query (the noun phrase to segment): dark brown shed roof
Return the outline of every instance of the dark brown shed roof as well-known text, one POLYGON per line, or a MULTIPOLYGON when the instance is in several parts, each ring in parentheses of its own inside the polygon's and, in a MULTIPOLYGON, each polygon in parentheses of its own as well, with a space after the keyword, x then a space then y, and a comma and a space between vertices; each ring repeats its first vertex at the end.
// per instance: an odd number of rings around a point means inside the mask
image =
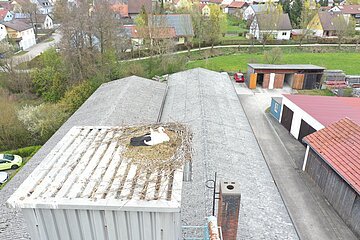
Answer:
POLYGON ((14 20, 7 22, 3 22, 3 26, 4 25, 8 28, 10 28, 20 32, 24 31, 28 29, 31 29, 32 27, 32 26, 21 20, 14 20))

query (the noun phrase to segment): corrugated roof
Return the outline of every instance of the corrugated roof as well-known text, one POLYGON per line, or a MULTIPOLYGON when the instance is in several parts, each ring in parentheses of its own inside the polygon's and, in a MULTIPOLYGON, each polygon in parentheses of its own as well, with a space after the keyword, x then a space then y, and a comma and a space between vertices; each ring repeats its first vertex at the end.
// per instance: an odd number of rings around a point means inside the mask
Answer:
MULTIPOLYGON (((130 128, 122 127, 73 127, 66 135, 53 149, 7 202, 11 207, 32 208, 50 208, 54 209, 74 207, 89 208, 115 209, 132 207, 137 208, 150 208, 145 211, 156 211, 152 208, 167 210, 174 208, 179 211, 181 200, 182 176, 182 166, 175 164, 164 168, 160 165, 128 158, 124 154, 127 150, 125 139, 129 138, 128 133, 130 128)), ((131 127, 131 131, 134 131, 136 127, 131 127)), ((172 159, 163 159, 168 161, 172 159)))
POLYGON ((319 122, 325 126, 327 126, 346 117, 351 119, 358 124, 360 124, 360 98, 343 97, 329 96, 318 96, 300 95, 296 95, 284 94, 283 96, 285 97, 295 104, 310 115, 319 122))
POLYGON ((152 16, 153 21, 150 21, 153 25, 159 27, 165 27, 163 26, 175 28, 176 36, 193 36, 194 34, 191 17, 189 14, 168 14, 164 15, 156 15, 152 16))
POLYGON ((205 187, 204 183, 208 180, 214 178, 214 173, 217 172, 218 179, 236 181, 241 184, 241 207, 238 233, 236 239, 262 239, 265 235, 267 239, 298 239, 288 214, 267 166, 232 83, 229 77, 220 73, 201 68, 197 68, 170 75, 168 81, 169 88, 165 103, 161 121, 174 121, 187 124, 193 134, 192 147, 194 151, 192 159, 192 182, 183 182, 182 203, 182 221, 187 225, 202 226, 204 217, 212 214, 212 190, 205 187))
POLYGON ((101 85, 90 97, 61 127, 26 164, 1 191, 0 198, 1 206, 0 211, 0 215, 2 219, 0 222, 1 238, 8 239, 29 239, 28 231, 20 211, 16 209, 11 209, 5 206, 5 203, 8 199, 20 185, 42 161, 73 126, 116 126, 145 124, 150 122, 153 123, 157 121, 166 90, 166 84, 139 77, 133 76, 114 81, 101 85))
POLYGON ((260 30, 291 30, 292 28, 288 13, 283 14, 273 13, 268 13, 264 14, 262 13, 260 14, 256 14, 256 19, 260 30))
POLYGON ((273 64, 249 64, 247 65, 254 69, 268 69, 273 70, 271 69, 287 70, 323 70, 326 68, 318 66, 309 64, 283 64, 279 65, 273 64))
POLYGON ((346 117, 334 123, 329 125, 325 128, 318 131, 305 137, 303 141, 306 143, 323 159, 360 195, 360 126, 346 117))

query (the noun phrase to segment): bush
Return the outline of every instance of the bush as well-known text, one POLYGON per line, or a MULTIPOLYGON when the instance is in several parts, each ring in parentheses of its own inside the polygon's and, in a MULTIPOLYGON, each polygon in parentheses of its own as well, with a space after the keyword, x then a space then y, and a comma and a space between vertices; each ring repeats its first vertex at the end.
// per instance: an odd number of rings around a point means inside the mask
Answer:
POLYGON ((264 61, 269 64, 273 64, 278 63, 282 60, 283 54, 282 50, 278 47, 276 48, 272 48, 271 50, 267 51, 264 52, 264 61))
POLYGON ((18 155, 24 158, 28 157, 32 157, 42 146, 38 145, 34 146, 31 146, 23 148, 20 148, 16 150, 6 151, 3 153, 18 155))
POLYGON ((0 151, 11 149, 15 149, 21 147, 27 146, 29 142, 32 141, 30 133, 26 129, 24 125, 18 120, 16 113, 16 103, 8 97, 3 96, 2 97, 0 93, 0 107, 1 111, 0 118, 0 151))
POLYGON ((33 138, 41 143, 43 143, 47 141, 63 123, 67 119, 69 115, 61 106, 60 104, 43 104, 36 106, 29 106, 27 105, 22 107, 17 113, 18 118, 24 125, 27 130, 32 134, 33 138))
POLYGON ((67 91, 66 92, 64 96, 59 103, 66 112, 70 114, 74 113, 91 95, 97 88, 99 84, 95 84, 89 81, 85 81, 79 84, 80 85, 75 86, 67 91))

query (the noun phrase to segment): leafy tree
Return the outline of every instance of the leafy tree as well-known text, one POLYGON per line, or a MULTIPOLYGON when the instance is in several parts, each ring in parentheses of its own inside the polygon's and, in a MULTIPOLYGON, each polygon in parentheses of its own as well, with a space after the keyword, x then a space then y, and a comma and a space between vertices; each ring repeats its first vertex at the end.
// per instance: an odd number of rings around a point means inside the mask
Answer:
POLYGON ((226 16, 218 5, 212 4, 210 6, 209 4, 210 10, 210 14, 209 18, 206 19, 205 23, 205 35, 207 42, 211 44, 212 50, 214 45, 215 44, 220 41, 221 38, 226 31, 227 21, 227 20, 226 16))
POLYGON ((55 68, 51 67, 44 67, 46 68, 39 69, 35 69, 31 74, 36 92, 39 96, 42 96, 45 101, 52 102, 56 102, 61 99, 65 91, 66 85, 65 83, 64 85, 66 79, 63 77, 62 73, 58 72, 55 68))
POLYGON ((297 28, 300 27, 301 18, 301 14, 303 10, 303 4, 302 0, 294 0, 292 5, 291 5, 289 17, 293 28, 297 28))
POLYGON ((350 17, 348 20, 341 14, 339 14, 333 21, 335 29, 336 29, 335 32, 338 40, 339 48, 341 48, 341 45, 344 39, 349 38, 355 35, 355 21, 354 19, 350 17))
POLYGON ((316 14, 317 14, 318 10, 317 8, 311 8, 310 1, 311 0, 304 0, 302 11, 301 13, 300 28, 302 31, 300 37, 299 35, 300 46, 301 46, 304 39, 309 36, 312 32, 311 27, 309 27, 309 25, 316 14))

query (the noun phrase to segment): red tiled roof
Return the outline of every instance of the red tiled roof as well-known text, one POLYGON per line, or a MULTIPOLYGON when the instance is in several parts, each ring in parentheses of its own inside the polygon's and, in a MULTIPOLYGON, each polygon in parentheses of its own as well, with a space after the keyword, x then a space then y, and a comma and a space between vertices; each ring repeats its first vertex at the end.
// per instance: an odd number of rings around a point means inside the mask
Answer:
POLYGON ((174 28, 170 27, 166 27, 148 28, 139 28, 134 25, 128 25, 123 27, 130 30, 132 39, 133 38, 142 38, 145 36, 149 36, 151 33, 151 38, 156 39, 165 39, 172 38, 176 37, 176 33, 174 28))
POLYGON ((136 14, 140 13, 143 6, 144 6, 147 13, 152 13, 152 1, 150 0, 128 0, 128 10, 129 14, 136 14))
POLYGON ((3 20, 6 16, 8 12, 9 11, 5 9, 1 9, 3 10, 0 10, 0 20, 3 20))
POLYGON ((247 4, 245 2, 233 1, 233 3, 232 1, 228 7, 231 8, 241 8, 247 4))
POLYGON ((305 142, 327 162, 327 164, 337 172, 356 192, 360 194, 360 125, 359 125, 347 118, 345 118, 330 125, 325 128, 320 130, 305 137, 303 141, 305 142))
POLYGON ((360 14, 360 5, 341 5, 343 6, 338 6, 338 7, 344 15, 345 14, 360 14))
POLYGON ((283 96, 285 97, 295 104, 314 118, 323 125, 326 126, 337 121, 346 117, 351 119, 358 124, 360 124, 360 98, 344 97, 318 96, 300 95, 296 95, 284 94, 283 96))
POLYGON ((219 4, 221 4, 223 0, 210 0, 210 3, 219 4))
POLYGON ((121 17, 128 17, 129 15, 128 9, 128 5, 126 4, 116 3, 118 4, 113 4, 111 7, 112 10, 116 13, 120 14, 121 17))

